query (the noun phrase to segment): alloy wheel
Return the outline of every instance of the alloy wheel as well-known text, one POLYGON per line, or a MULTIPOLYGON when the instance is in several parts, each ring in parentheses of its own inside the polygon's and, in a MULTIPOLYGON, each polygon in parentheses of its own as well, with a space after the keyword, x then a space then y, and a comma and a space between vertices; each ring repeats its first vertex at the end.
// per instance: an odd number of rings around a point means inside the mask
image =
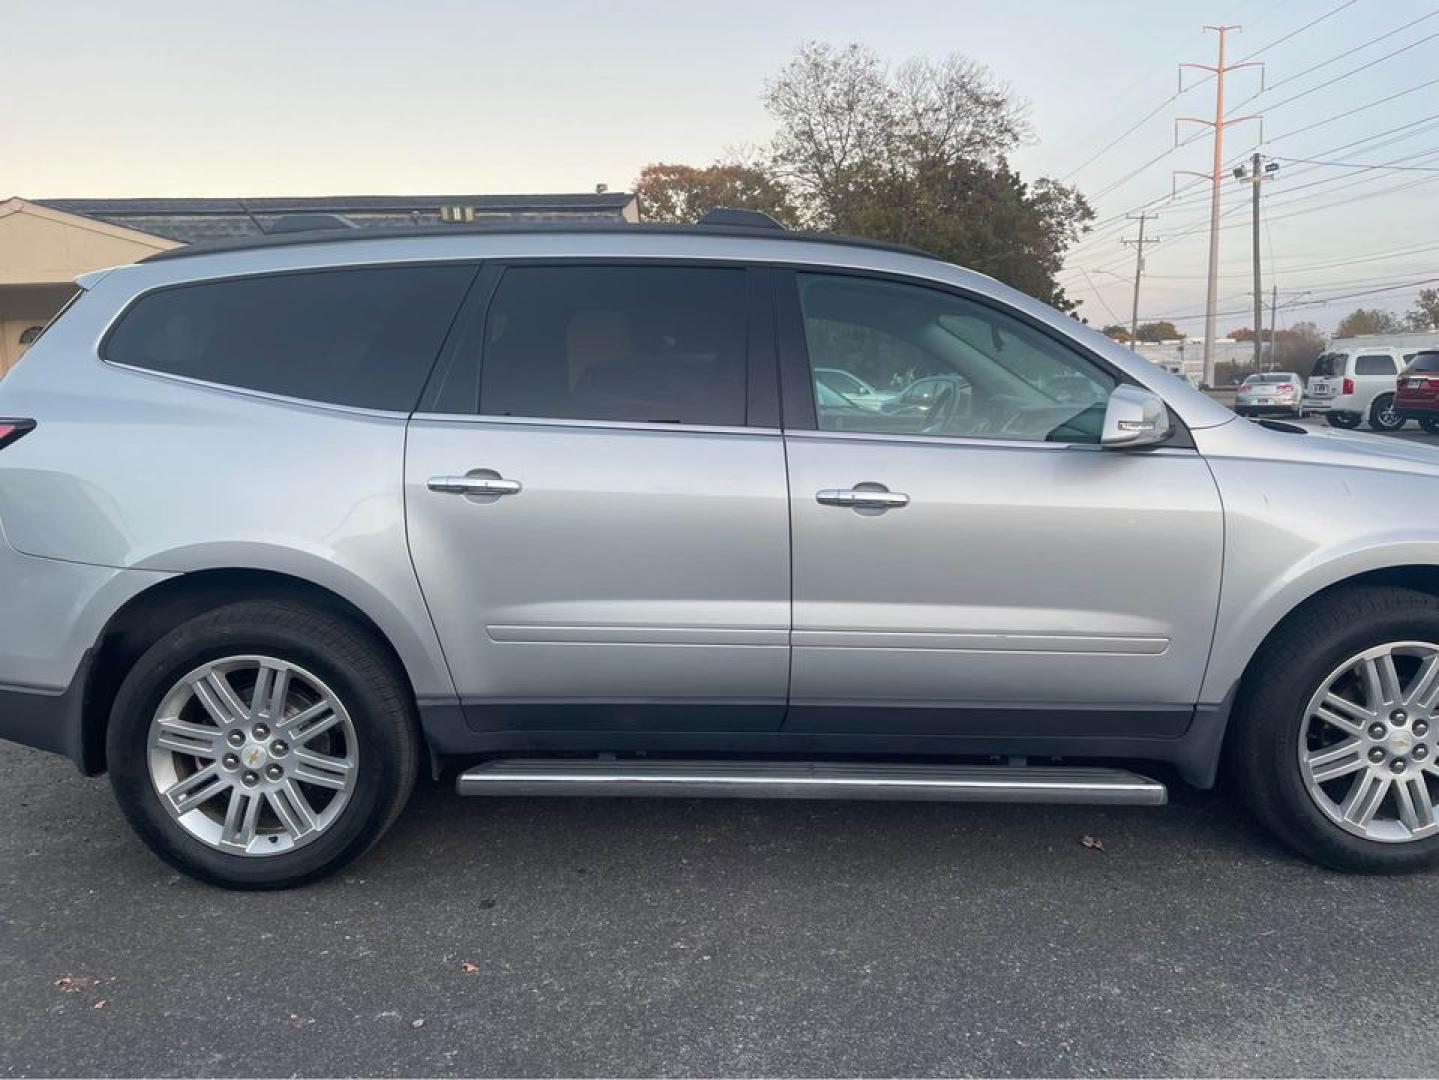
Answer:
POLYGON ((1329 819, 1351 834, 1379 842, 1403 843, 1439 834, 1436 807, 1439 779, 1439 644, 1409 641, 1381 645, 1353 656, 1332 672, 1309 701, 1299 735, 1298 755, 1303 783, 1314 802, 1329 819))
POLYGON ((147 740, 150 778, 165 810, 189 834, 214 849, 245 857, 283 854, 315 840, 336 822, 354 792, 359 761, 355 726, 339 698, 317 676, 287 661, 264 656, 234 656, 211 661, 186 674, 164 695, 151 721, 147 740))

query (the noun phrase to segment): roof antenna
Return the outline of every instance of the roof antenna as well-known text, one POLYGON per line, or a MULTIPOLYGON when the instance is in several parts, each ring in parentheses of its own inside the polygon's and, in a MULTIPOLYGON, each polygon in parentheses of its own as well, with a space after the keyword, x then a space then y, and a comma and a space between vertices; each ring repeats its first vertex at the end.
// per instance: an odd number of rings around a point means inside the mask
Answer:
POLYGON ((268 231, 254 215, 243 198, 238 198, 237 201, 245 215, 262 235, 269 235, 268 231))

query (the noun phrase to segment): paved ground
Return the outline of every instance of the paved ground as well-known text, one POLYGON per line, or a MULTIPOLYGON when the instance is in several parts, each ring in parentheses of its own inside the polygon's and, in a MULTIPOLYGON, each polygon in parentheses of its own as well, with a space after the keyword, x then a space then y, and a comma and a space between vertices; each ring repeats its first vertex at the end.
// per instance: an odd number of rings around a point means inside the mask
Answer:
POLYGON ((0 1075, 699 1074, 881 1075, 888 1074, 1433 1074, 1439 1067, 1439 1026, 1432 1011, 1439 960, 1439 890, 1433 877, 1363 880, 1316 871, 1270 844, 1224 796, 1187 793, 1162 810, 695 801, 464 801, 427 782, 384 844, 340 880, 286 895, 238 895, 195 885, 156 863, 123 826, 103 781, 83 781, 61 760, 0 744, 0 1075))

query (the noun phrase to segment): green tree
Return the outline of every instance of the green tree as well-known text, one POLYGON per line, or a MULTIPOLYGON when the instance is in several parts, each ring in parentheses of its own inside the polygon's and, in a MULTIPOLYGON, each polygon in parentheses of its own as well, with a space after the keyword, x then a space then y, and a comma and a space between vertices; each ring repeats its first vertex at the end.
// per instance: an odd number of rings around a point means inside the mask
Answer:
POLYGON ((1067 248, 1082 234, 1094 213, 1078 191, 1046 177, 1029 183, 1008 166, 1007 155, 1031 134, 1024 108, 983 66, 958 55, 936 62, 915 58, 891 69, 867 48, 853 44, 841 48, 814 42, 803 45, 765 89, 764 101, 778 128, 767 153, 771 172, 790 188, 804 225, 916 246, 990 275, 1066 310, 1074 307, 1056 280, 1067 248))
POLYGON ((1362 335, 1395 333, 1402 329, 1401 321, 1391 312, 1375 309, 1358 308, 1340 321, 1336 334, 1337 337, 1350 337, 1362 335))
POLYGON ((794 224, 796 216, 785 187, 760 166, 718 162, 705 168, 676 164, 651 164, 644 168, 634 186, 642 219, 649 221, 681 223, 693 222, 717 206, 758 210, 769 214, 785 224, 794 224))
POLYGON ((1136 336, 1139 342, 1156 342, 1183 339, 1186 335, 1177 328, 1173 322, 1167 320, 1139 324, 1136 330, 1136 336))
POLYGON ((1439 288, 1428 288, 1420 291, 1411 310, 1404 315, 1404 328, 1413 331, 1439 330, 1439 288))

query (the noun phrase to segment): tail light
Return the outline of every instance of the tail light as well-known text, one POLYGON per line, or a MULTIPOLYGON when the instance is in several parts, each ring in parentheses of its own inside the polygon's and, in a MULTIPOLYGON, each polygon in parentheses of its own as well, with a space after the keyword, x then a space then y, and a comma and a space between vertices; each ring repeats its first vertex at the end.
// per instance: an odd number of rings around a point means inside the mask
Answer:
POLYGON ((1281 393, 1287 393, 1295 390, 1294 384, 1290 383, 1277 384, 1276 392, 1281 393))
POLYGON ((1343 395, 1353 395, 1355 392, 1355 381, 1351 378, 1344 378, 1342 386, 1342 391, 1343 395))
POLYGON ((0 419, 0 448, 4 448, 17 440, 35 428, 35 421, 28 419, 0 419))

